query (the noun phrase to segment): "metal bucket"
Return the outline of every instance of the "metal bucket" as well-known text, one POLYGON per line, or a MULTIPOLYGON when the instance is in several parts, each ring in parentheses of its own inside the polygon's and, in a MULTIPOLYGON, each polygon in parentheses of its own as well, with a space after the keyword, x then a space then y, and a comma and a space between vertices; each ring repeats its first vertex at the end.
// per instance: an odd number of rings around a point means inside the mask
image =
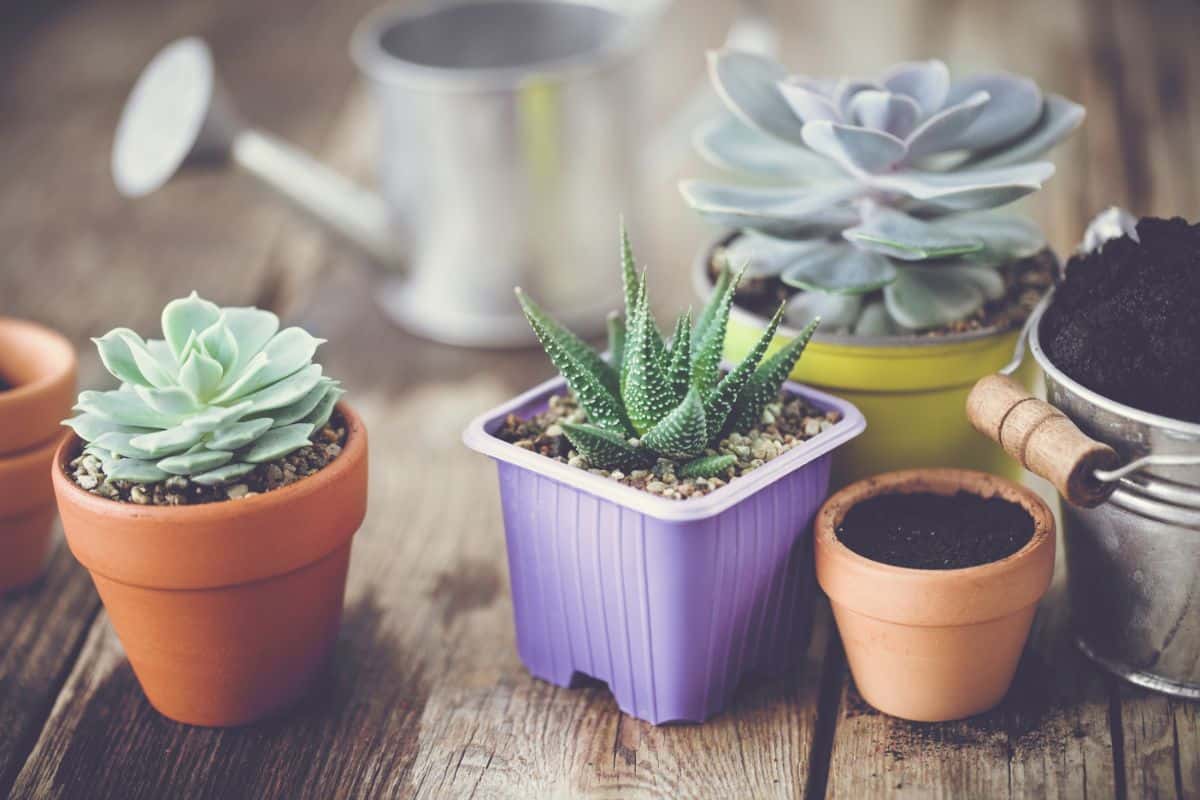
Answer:
MULTIPOLYGON (((1040 343, 1040 324, 1054 294, 1046 295, 1027 323, 1012 360, 998 375, 981 379, 968 398, 968 415, 974 427, 997 441, 1028 468, 1051 481, 1068 502, 1063 505, 1070 611, 1077 644, 1088 657, 1110 672, 1139 686, 1190 699, 1200 699, 1200 425, 1144 412, 1107 399, 1063 374, 1050 360, 1040 343), (1008 378, 1024 361, 1026 337, 1029 351, 1045 373, 1048 403, 1041 402, 1008 378)), ((1096 247, 1106 238, 1130 232, 1132 226, 1119 211, 1109 211, 1090 226, 1084 247, 1096 247)))

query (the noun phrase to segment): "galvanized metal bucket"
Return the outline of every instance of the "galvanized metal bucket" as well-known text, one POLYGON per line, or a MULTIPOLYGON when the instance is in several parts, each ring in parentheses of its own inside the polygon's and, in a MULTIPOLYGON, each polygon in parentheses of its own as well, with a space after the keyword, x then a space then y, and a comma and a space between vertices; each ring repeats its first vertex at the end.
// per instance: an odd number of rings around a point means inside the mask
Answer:
MULTIPOLYGON (((1016 383, 996 375, 981 380, 968 400, 968 415, 979 430, 995 439, 1030 469, 1050 479, 1068 501, 1063 507, 1070 610, 1078 647, 1097 664, 1125 680, 1150 689, 1191 699, 1200 699, 1200 424, 1160 416, 1119 404, 1079 384, 1053 365, 1039 341, 1040 323, 1054 295, 1050 291, 1028 321, 1011 363, 1000 373, 1011 374, 1023 362, 1027 348, 1045 374, 1048 404, 1020 391, 1016 383)), ((1085 242, 1087 248, 1103 241, 1093 225, 1085 242)), ((1109 212, 1108 222, 1120 220, 1119 212, 1109 212)))

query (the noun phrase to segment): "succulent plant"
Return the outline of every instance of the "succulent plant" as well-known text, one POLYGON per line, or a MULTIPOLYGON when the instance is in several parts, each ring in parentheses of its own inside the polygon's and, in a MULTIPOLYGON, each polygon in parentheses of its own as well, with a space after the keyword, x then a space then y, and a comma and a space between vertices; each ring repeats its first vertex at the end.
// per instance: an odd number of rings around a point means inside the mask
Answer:
POLYGON ((325 425, 343 391, 311 360, 321 341, 296 326, 280 331, 276 315, 256 308, 222 308, 193 294, 168 303, 162 313, 163 340, 145 340, 128 328, 116 328, 95 341, 105 368, 122 383, 112 391, 82 391, 75 409, 80 414, 65 422, 85 443, 84 451, 99 458, 108 479, 148 484, 181 475, 201 485, 216 485, 241 477, 262 463, 273 461, 309 444, 312 433, 325 425))
POLYGON ((766 354, 784 312, 782 304, 749 355, 725 375, 720 368, 728 317, 740 276, 724 269, 712 297, 693 325, 690 310, 678 317, 670 340, 664 340, 649 305, 644 271, 639 279, 628 235, 621 227, 621 257, 625 299, 625 315, 610 314, 608 360, 546 314, 519 288, 515 291, 531 327, 588 417, 587 423, 560 422, 565 436, 594 469, 631 469, 653 465, 661 457, 678 463, 680 477, 711 477, 725 472, 736 460, 733 455, 717 453, 714 448, 730 431, 746 432, 758 424, 768 403, 774 400, 820 321, 815 318, 800 334, 768 358, 766 354))
POLYGON ((710 54, 710 77, 730 114, 698 130, 696 147, 710 163, 758 181, 753 186, 686 181, 680 186, 686 201, 706 218, 743 232, 729 247, 726 257, 747 263, 750 275, 773 275, 802 292, 794 297, 788 314, 806 318, 821 312, 828 327, 864 334, 890 334, 939 326, 961 319, 1004 294, 1004 282, 995 267, 1039 252, 1046 244, 1037 226, 1022 217, 992 211, 1040 188, 1055 170, 1051 163, 1033 160, 1068 136, 1083 121, 1084 108, 1060 96, 1042 92, 1032 80, 1004 73, 984 74, 952 82, 945 64, 935 60, 897 64, 874 80, 825 80, 790 75, 784 67, 759 55, 727 50, 710 54))

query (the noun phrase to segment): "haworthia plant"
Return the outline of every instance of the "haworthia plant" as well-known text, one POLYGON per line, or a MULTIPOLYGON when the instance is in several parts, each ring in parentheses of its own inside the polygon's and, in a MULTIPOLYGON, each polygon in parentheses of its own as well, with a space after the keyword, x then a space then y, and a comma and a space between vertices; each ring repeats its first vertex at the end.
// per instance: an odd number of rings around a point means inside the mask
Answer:
POLYGON ((993 211, 1039 189, 1055 170, 1050 163, 1035 160, 1070 134, 1084 118, 1084 108, 1058 95, 1045 93, 1030 79, 1004 73, 983 74, 952 82, 946 64, 935 60, 897 64, 873 80, 828 80, 792 75, 782 66, 756 54, 727 50, 710 55, 710 77, 729 114, 696 132, 697 149, 713 165, 754 179, 754 186, 687 181, 680 186, 687 202, 707 219, 742 232, 725 254, 734 263, 746 263, 753 277, 773 275, 801 292, 787 311, 789 318, 824 314, 826 326, 867 335, 886 335, 947 324, 975 312, 1004 288, 996 267, 1040 251, 1046 244, 1040 229, 1026 218, 993 211))
POLYGON ((727 323, 739 276, 723 271, 712 296, 693 324, 690 309, 677 319, 671 339, 665 343, 651 309, 644 275, 638 276, 628 235, 621 225, 621 261, 626 300, 625 316, 609 316, 609 362, 549 316, 519 288, 515 291, 525 315, 548 356, 565 379, 589 419, 586 423, 560 422, 569 443, 596 469, 633 469, 649 466, 662 457, 677 463, 680 477, 711 477, 725 473, 736 460, 732 455, 715 453, 716 444, 731 432, 747 432, 760 422, 765 405, 776 397, 819 322, 819 318, 772 356, 765 357, 784 312, 782 304, 747 358, 722 377, 719 367, 727 323))
POLYGON ((230 482, 251 472, 257 465, 279 459, 309 444, 311 435, 327 423, 343 390, 311 360, 322 341, 295 326, 281 331, 275 314, 254 308, 221 308, 194 293, 168 303, 162 313, 163 339, 144 340, 132 330, 119 327, 94 340, 105 368, 122 383, 113 391, 82 391, 75 407, 78 415, 64 422, 85 442, 85 451, 100 459, 107 478, 147 484, 180 475, 205 486, 230 482))

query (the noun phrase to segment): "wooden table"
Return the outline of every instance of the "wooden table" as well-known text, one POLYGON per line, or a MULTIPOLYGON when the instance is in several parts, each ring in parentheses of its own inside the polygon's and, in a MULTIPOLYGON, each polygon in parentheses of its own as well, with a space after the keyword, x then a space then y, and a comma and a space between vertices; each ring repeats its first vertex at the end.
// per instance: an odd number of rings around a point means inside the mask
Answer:
MULTIPOLYGON (((391 327, 372 303, 372 275, 359 260, 234 176, 192 176, 139 203, 119 199, 108 176, 108 149, 119 106, 134 76, 157 48, 173 37, 196 32, 212 41, 222 71, 253 119, 363 177, 373 142, 369 105, 344 52, 351 25, 374 0, 180 3, 51 1, 8 5, 0 39, 0 313, 37 319, 69 334, 81 349, 83 385, 101 386, 105 377, 88 339, 120 323, 151 334, 163 303, 194 288, 221 303, 264 305, 329 340, 321 359, 365 416, 373 441, 370 513, 355 546, 343 633, 324 690, 284 718, 241 730, 192 729, 159 718, 144 699, 85 572, 60 545, 45 580, 29 591, 0 600, 0 793, 23 797, 101 797, 630 796, 795 797, 1200 796, 1200 708, 1116 683, 1077 655, 1065 630, 1061 580, 1044 603, 1015 688, 999 710, 961 723, 918 726, 880 716, 858 699, 824 607, 802 669, 783 682, 749 689, 729 712, 704 725, 654 727, 621 714, 603 687, 567 691, 530 678, 515 655, 497 490, 491 464, 460 446, 459 431, 469 417, 551 374, 537 351, 491 353, 457 350, 420 341, 391 327)), ((779 1, 772 10, 783 29, 787 59, 799 71, 868 73, 903 57, 943 56, 959 71, 1007 66, 1087 105, 1086 127, 1056 155, 1060 173, 1031 206, 1061 252, 1073 246, 1088 216, 1114 202, 1144 213, 1197 215, 1200 153, 1200 13, 1182 6, 1105 2, 1019 2, 799 3, 779 1)), ((641 247, 664 311, 692 301, 682 275, 704 231, 675 195, 674 180, 700 168, 693 159, 649 181, 641 247)), ((663 97, 680 96, 701 77, 703 48, 719 44, 733 8, 698 0, 675 11, 661 49, 677 65, 656 75, 663 97)))

